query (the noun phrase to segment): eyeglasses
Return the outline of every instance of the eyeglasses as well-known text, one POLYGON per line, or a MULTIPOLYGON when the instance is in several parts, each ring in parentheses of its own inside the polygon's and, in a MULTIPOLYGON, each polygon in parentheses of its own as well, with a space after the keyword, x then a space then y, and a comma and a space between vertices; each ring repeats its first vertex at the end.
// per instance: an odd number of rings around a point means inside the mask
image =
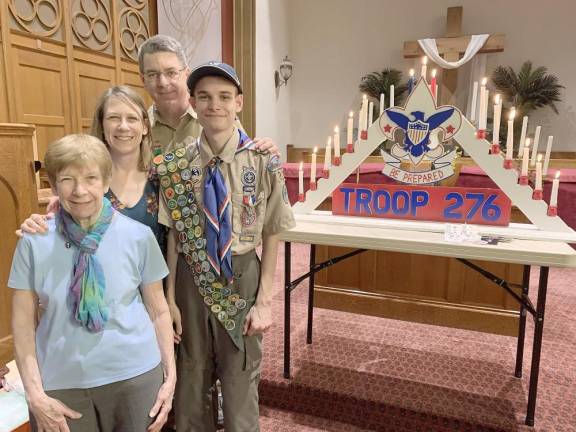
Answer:
POLYGON ((144 75, 145 81, 152 82, 156 81, 162 76, 166 77, 167 80, 173 81, 179 78, 180 74, 185 68, 179 69, 170 69, 163 71, 150 71, 145 73, 144 75))

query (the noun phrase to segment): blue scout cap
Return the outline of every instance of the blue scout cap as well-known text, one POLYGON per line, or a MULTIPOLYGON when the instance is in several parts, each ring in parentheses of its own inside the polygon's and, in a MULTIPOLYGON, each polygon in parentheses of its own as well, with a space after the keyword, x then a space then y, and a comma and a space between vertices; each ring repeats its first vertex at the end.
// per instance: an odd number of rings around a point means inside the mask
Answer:
POLYGON ((187 86, 190 94, 193 95, 195 87, 199 80, 207 76, 219 76, 224 78, 233 83, 237 87, 239 94, 242 94, 242 90, 240 81, 234 68, 229 65, 228 64, 214 61, 209 62, 201 65, 192 70, 187 80, 187 86))

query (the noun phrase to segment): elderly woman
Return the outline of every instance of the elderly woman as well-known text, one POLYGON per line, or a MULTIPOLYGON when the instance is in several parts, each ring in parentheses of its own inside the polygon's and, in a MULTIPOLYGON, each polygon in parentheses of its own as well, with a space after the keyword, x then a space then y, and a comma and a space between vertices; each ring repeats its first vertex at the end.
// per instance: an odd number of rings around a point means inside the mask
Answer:
POLYGON ((17 245, 8 284, 13 290, 13 332, 16 359, 27 395, 33 431, 159 431, 165 422, 171 407, 175 384, 175 371, 171 319, 160 282, 169 272, 151 229, 115 211, 105 195, 111 181, 112 163, 106 146, 97 138, 86 135, 69 135, 49 145, 45 158, 45 166, 54 192, 60 199, 60 208, 55 218, 48 221, 47 235, 24 235, 17 245))

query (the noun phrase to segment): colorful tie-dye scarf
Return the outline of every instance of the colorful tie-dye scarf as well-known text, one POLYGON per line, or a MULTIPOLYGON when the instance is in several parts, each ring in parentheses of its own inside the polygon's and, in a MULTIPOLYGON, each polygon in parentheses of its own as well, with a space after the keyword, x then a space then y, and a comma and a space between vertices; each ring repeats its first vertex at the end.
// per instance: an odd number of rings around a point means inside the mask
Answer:
POLYGON ((101 332, 110 315, 104 299, 105 288, 105 280, 102 268, 98 260, 95 256, 98 246, 111 222, 114 212, 110 202, 107 198, 103 198, 103 208, 97 221, 88 232, 78 225, 68 213, 61 207, 59 212, 58 225, 60 231, 70 243, 78 248, 76 260, 70 285, 69 298, 72 305, 74 320, 92 332, 101 332))

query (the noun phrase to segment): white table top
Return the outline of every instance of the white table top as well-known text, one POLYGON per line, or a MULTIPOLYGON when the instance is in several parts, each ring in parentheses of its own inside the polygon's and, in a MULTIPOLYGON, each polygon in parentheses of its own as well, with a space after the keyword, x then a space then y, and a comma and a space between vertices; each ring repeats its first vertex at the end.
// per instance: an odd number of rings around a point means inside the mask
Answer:
POLYGON ((326 212, 315 212, 310 214, 296 215, 296 227, 280 234, 280 240, 308 244, 326 245, 428 255, 501 262, 556 267, 576 267, 576 251, 567 244, 559 241, 543 241, 527 239, 513 239, 509 242, 500 242, 496 245, 446 242, 442 232, 425 229, 428 223, 416 222, 412 224, 408 223, 405 228, 397 224, 388 226, 373 219, 349 217, 343 220, 326 212))

